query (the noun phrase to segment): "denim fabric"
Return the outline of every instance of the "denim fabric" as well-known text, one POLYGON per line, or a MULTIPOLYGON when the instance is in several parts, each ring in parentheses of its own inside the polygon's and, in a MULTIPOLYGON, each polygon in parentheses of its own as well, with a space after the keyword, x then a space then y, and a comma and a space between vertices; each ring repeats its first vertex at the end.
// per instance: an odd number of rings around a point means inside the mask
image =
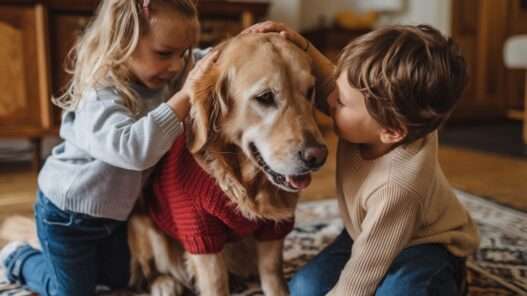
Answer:
MULTIPOLYGON (((396 296, 439 295, 452 296, 465 294, 465 259, 452 255, 444 246, 437 244, 425 244, 406 248, 395 258, 387 272, 377 287, 375 296, 396 296)), ((351 255, 351 250, 353 242, 345 229, 332 243, 297 272, 288 284, 292 296, 323 296, 335 286, 344 267, 351 255)))
POLYGON ((43 296, 74 296, 95 295, 95 285, 103 285, 113 288, 121 288, 126 287, 129 277, 129 267, 130 255, 127 240, 126 222, 94 217, 62 210, 58 208, 46 197, 39 191, 35 208, 35 215, 39 240, 42 247, 42 251, 34 249, 29 246, 24 246, 18 249, 6 260, 7 276, 10 281, 18 281, 33 291, 43 296))

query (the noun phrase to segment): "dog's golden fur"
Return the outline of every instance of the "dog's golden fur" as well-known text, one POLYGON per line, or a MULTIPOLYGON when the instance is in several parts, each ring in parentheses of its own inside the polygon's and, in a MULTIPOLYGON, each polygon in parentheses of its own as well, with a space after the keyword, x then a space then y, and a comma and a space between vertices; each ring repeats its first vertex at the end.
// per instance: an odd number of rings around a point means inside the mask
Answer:
MULTIPOLYGON (((270 169, 286 176, 306 174, 313 168, 307 168, 298 158, 299 152, 308 144, 323 145, 322 137, 314 120, 312 107, 307 98, 313 90, 315 81, 311 71, 311 62, 306 54, 276 34, 251 34, 237 37, 221 45, 222 49, 218 60, 208 76, 199 83, 198 90, 192 97, 191 122, 187 122, 188 147, 200 165, 213 177, 244 216, 253 219, 268 219, 277 221, 293 218, 298 196, 286 183, 273 182, 272 175, 266 174, 255 158, 251 145, 255 147, 270 169), (256 100, 257 95, 271 91, 274 102, 256 100)), ((129 224, 129 240, 132 256, 132 284, 137 285, 147 283, 153 295, 177 295, 185 287, 198 290, 201 295, 229 295, 228 271, 242 275, 259 273, 265 295, 288 295, 282 272, 282 258, 283 240, 267 242, 256 242, 250 238, 229 245, 219 254, 195 255, 184 252, 178 243, 156 229, 145 212, 139 210, 132 217, 129 224)))

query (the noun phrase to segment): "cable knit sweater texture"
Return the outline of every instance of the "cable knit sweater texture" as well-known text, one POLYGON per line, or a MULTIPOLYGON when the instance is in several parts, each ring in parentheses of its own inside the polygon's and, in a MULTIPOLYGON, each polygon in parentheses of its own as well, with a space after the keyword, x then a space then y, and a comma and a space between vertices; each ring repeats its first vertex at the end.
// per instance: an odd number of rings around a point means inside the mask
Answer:
POLYGON ((438 159, 438 136, 436 132, 407 146, 401 146, 374 160, 363 159, 357 146, 341 140, 338 147, 337 176, 337 186, 339 206, 344 224, 353 240, 352 254, 344 269, 336 286, 331 295, 373 295, 379 283, 397 255, 406 247, 423 244, 442 244, 454 255, 462 257, 472 254, 478 248, 479 238, 477 229, 469 214, 457 198, 442 171, 438 159))
POLYGON ((258 240, 274 240, 284 238, 292 229, 294 222, 290 220, 279 222, 267 220, 250 220, 241 215, 216 183, 197 163, 186 147, 184 136, 180 136, 162 161, 160 168, 155 174, 153 181, 152 193, 154 197, 151 202, 150 213, 157 226, 170 236, 180 241, 186 251, 195 254, 205 254, 216 253, 222 250, 226 242, 233 241, 243 237, 252 235, 258 240))

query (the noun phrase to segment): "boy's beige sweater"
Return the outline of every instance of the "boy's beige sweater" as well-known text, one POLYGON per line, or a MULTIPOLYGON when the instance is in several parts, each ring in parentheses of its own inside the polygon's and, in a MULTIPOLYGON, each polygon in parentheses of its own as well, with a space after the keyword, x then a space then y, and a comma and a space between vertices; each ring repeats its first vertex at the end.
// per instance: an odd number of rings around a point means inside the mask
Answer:
POLYGON ((340 212, 346 228, 353 240, 352 255, 345 267, 335 288, 331 291, 330 295, 373 295, 377 286, 395 258, 405 248, 413 245, 433 243, 444 244, 455 256, 466 256, 478 249, 479 237, 477 229, 469 215, 452 190, 442 171, 438 162, 438 145, 437 132, 432 134, 407 146, 401 146, 374 160, 366 160, 362 159, 357 146, 341 140, 338 147, 337 168, 337 187, 340 212))

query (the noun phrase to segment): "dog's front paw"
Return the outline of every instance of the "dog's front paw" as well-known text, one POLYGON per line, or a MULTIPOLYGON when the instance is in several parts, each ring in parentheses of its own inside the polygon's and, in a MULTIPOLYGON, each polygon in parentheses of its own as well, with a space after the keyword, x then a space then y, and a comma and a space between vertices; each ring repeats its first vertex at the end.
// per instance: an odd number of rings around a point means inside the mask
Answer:
POLYGON ((156 278, 153 282, 151 286, 151 296, 178 296, 183 295, 184 287, 172 277, 168 275, 161 275, 156 278))

